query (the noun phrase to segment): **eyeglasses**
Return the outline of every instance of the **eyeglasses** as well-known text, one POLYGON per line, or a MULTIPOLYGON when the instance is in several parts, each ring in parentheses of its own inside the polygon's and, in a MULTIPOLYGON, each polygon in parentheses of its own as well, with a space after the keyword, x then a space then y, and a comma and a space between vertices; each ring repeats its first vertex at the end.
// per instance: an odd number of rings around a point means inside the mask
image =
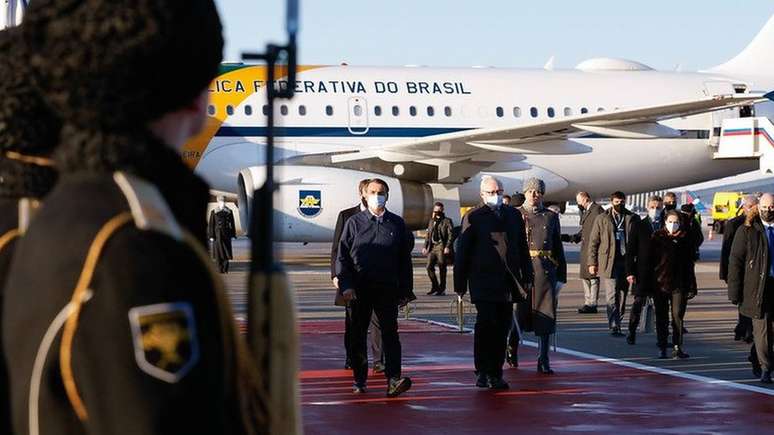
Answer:
POLYGON ((493 191, 482 191, 481 193, 489 195, 502 194, 503 192, 502 188, 497 190, 493 191))

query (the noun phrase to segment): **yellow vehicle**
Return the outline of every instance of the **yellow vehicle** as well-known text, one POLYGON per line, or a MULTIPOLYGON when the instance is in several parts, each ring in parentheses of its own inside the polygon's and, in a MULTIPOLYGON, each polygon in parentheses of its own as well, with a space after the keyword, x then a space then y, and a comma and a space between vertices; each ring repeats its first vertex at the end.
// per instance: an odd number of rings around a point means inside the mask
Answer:
POLYGON ((743 195, 747 195, 743 192, 716 192, 713 198, 712 215, 712 221, 710 225, 716 234, 722 234, 725 221, 736 217, 740 212, 743 195))

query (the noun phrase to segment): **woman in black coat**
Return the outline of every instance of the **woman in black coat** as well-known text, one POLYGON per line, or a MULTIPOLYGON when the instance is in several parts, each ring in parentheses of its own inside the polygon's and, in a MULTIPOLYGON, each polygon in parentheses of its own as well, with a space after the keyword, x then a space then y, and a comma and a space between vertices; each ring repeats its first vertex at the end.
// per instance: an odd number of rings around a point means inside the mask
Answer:
POLYGON ((677 211, 669 211, 665 217, 664 227, 655 232, 651 240, 649 266, 652 271, 652 278, 657 329, 657 342, 660 349, 660 358, 666 358, 667 338, 668 334, 670 307, 672 316, 672 341, 674 348, 671 356, 676 359, 689 357, 682 349, 683 339, 683 322, 687 305, 687 301, 695 296, 697 291, 696 280, 694 272, 694 251, 695 247, 687 230, 688 226, 677 211))

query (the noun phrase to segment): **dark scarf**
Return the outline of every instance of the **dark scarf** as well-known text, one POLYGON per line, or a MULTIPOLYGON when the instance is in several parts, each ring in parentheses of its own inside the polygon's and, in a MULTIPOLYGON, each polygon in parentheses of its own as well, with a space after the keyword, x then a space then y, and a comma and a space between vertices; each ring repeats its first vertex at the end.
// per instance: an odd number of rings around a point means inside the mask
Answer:
POLYGON ((79 130, 71 125, 65 125, 62 134, 62 142, 55 152, 55 159, 62 174, 79 172, 108 173, 123 171, 137 176, 155 185, 163 196, 178 222, 204 244, 206 240, 206 209, 209 198, 209 186, 189 169, 175 150, 160 141, 144 129, 120 134, 79 130))

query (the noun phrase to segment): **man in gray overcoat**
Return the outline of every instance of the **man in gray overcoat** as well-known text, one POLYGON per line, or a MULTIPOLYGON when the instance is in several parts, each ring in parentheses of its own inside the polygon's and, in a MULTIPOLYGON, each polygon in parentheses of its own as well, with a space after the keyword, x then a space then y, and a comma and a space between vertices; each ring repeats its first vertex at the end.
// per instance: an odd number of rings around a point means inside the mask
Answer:
POLYGON ((576 194, 576 201, 580 210, 579 231, 575 234, 562 234, 562 242, 580 243, 580 270, 579 275, 583 285, 584 291, 584 305, 578 309, 578 313, 583 314, 593 314, 597 313, 597 307, 599 291, 599 277, 588 274, 587 257, 584 253, 586 252, 594 222, 597 216, 604 213, 604 209, 592 199, 588 192, 581 191, 576 194))
POLYGON ((545 190, 545 182, 536 178, 530 178, 524 182, 523 189, 526 199, 520 210, 524 220, 527 240, 534 273, 534 285, 529 293, 526 301, 517 305, 518 325, 514 325, 509 342, 514 361, 519 338, 519 331, 534 331, 539 343, 538 373, 554 374, 549 364, 549 338, 556 330, 556 312, 559 292, 567 280, 567 266, 561 239, 559 215, 545 208, 542 201, 545 190))

